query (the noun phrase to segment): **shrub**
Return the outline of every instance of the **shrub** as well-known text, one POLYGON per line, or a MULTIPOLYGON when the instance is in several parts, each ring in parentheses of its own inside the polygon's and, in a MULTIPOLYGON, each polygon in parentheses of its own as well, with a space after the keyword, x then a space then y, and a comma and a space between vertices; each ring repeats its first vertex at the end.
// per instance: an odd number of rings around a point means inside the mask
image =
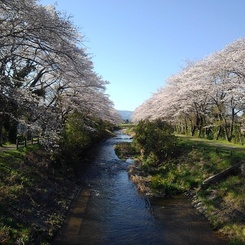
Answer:
POLYGON ((177 138, 173 134, 173 128, 166 122, 159 119, 154 121, 147 121, 149 120, 139 122, 135 129, 135 133, 134 142, 139 149, 140 149, 143 154, 143 159, 149 159, 149 164, 157 165, 168 158, 172 156, 175 152, 176 148, 177 138))

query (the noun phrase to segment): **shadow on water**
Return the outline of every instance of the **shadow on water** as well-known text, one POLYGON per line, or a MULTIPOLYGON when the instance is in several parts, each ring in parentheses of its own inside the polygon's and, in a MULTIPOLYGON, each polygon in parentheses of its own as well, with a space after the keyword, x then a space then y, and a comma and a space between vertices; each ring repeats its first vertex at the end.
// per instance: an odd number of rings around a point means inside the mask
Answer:
POLYGON ((127 169, 131 161, 124 162, 118 159, 114 151, 113 145, 119 142, 131 141, 129 137, 118 132, 117 136, 106 141, 91 150, 91 154, 95 157, 86 172, 82 177, 83 184, 79 194, 73 203, 69 212, 66 220, 62 228, 53 241, 54 245, 66 244, 97 245, 158 245, 197 245, 223 245, 228 244, 214 233, 206 220, 193 208, 188 200, 181 196, 169 199, 149 199, 139 194, 135 186, 128 178, 127 169))

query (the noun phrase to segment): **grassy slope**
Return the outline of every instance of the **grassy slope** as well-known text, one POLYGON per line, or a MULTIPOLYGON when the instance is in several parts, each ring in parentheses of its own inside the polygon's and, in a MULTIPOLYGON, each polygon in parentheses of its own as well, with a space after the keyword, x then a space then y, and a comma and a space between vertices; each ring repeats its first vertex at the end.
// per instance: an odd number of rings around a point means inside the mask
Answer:
MULTIPOLYGON (((221 232, 227 235, 231 240, 230 244, 245 244, 245 176, 241 174, 235 176, 231 176, 227 178, 219 183, 211 185, 205 190, 199 190, 197 193, 195 202, 200 204, 200 210, 210 221, 213 226, 221 232)), ((190 157, 196 162, 196 170, 189 172, 191 173, 202 181, 209 176, 225 169, 241 161, 243 162, 245 158, 245 150, 244 146, 241 146, 230 143, 195 139, 189 139, 192 145, 196 145, 190 154, 195 158, 190 157)), ((189 143, 186 138, 181 140, 189 143)))
POLYGON ((78 186, 77 187, 73 180, 69 180, 69 175, 71 175, 68 171, 64 172, 60 172, 54 168, 50 155, 34 146, 27 149, 24 148, 18 151, 14 149, 3 150, 3 148, 0 149, 0 244, 49 244, 53 236, 62 223, 65 214, 78 186))

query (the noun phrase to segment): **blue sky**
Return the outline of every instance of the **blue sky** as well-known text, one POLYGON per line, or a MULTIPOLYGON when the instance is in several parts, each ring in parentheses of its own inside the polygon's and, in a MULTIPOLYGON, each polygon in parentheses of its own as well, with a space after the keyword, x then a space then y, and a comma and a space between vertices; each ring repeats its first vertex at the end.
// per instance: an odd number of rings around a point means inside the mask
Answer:
POLYGON ((95 72, 110 82, 106 91, 115 105, 116 110, 133 110, 147 99, 162 86, 167 78, 176 73, 185 65, 186 60, 195 61, 221 49, 238 38, 245 37, 245 17, 244 13, 245 5, 245 0, 119 0, 40 0, 39 3, 44 5, 55 4, 57 9, 72 16, 73 22, 85 36, 84 43, 87 48, 87 52, 91 54, 95 72))

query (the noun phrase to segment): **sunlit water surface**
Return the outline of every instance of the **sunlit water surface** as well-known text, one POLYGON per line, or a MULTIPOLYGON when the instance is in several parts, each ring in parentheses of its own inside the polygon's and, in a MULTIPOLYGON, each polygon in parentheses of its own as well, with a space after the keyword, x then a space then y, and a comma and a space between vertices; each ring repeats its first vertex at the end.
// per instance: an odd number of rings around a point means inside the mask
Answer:
POLYGON ((125 162, 119 160, 115 154, 113 146, 119 142, 131 142, 129 136, 117 132, 117 137, 112 138, 100 144, 91 150, 94 159, 82 178, 83 187, 76 201, 73 205, 64 226, 52 244, 111 245, 171 245, 221 245, 228 244, 215 234, 210 227, 207 221, 193 208, 188 200, 182 197, 154 199, 150 199, 139 194, 134 184, 129 180, 127 172, 128 165, 132 162, 129 160, 125 162))

